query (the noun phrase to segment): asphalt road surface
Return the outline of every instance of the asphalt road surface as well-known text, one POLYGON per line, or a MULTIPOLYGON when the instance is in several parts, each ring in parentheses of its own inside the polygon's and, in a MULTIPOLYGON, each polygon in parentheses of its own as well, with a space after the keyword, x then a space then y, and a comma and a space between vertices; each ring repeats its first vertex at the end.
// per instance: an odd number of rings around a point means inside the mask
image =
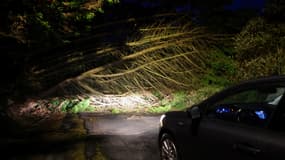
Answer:
POLYGON ((99 146, 102 153, 107 159, 114 160, 158 160, 159 158, 158 146, 157 142, 159 121, 159 116, 137 116, 121 115, 95 116, 86 114, 81 116, 85 121, 85 127, 87 130, 87 132, 96 143, 92 143, 92 139, 89 144, 89 140, 86 146, 87 150, 86 155, 88 158, 93 156, 94 152, 97 146, 97 152, 99 146))
POLYGON ((10 149, 11 153, 6 153, 4 159, 19 160, 82 160, 154 160, 159 160, 158 141, 159 120, 160 116, 158 115, 152 116, 148 115, 141 116, 143 115, 101 115, 89 113, 83 113, 79 115, 83 122, 88 138, 83 140, 67 143, 60 143, 47 145, 43 144, 33 144, 33 146, 25 145, 15 148, 10 149))

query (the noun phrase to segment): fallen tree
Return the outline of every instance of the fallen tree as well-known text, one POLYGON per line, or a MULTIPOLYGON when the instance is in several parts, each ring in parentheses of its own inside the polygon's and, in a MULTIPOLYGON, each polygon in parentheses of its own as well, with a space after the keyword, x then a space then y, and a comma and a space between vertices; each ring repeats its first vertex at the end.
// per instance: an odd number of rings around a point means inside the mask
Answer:
MULTIPOLYGON (((83 51, 75 51, 71 52, 64 57, 53 57, 46 60, 44 65, 35 66, 31 72, 29 78, 37 81, 36 83, 42 82, 48 79, 56 78, 62 74, 71 72, 75 70, 80 70, 79 74, 74 77, 68 78, 43 94, 43 96, 75 94, 120 94, 128 92, 141 91, 146 90, 169 91, 173 89, 193 88, 196 81, 202 73, 206 72, 205 65, 205 56, 209 50, 215 48, 215 42, 222 39, 224 36, 210 34, 202 27, 195 26, 187 17, 179 18, 178 15, 163 15, 160 21, 142 25, 138 28, 139 33, 130 34, 127 41, 119 46, 106 43, 101 43, 101 45, 93 46, 92 50, 83 51), (170 21, 168 16, 178 18, 174 21, 170 21)), ((127 20, 125 23, 135 23, 127 20)))

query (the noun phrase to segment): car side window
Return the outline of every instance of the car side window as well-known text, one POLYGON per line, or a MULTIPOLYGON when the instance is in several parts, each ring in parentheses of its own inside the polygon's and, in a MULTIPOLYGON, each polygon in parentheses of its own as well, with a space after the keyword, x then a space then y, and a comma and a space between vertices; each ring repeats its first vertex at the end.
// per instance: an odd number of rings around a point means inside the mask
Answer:
POLYGON ((259 87, 241 90, 233 94, 224 97, 210 105, 207 112, 208 117, 222 120, 251 125, 260 126, 264 126, 268 121, 272 113, 278 105, 285 91, 285 87, 268 86, 266 87, 259 87))

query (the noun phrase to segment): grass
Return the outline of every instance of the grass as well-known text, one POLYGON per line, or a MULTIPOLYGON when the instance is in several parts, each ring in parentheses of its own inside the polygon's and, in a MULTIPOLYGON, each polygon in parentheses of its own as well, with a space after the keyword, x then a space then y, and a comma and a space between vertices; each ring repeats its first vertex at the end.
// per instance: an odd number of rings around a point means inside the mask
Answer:
POLYGON ((222 90, 224 87, 216 85, 210 85, 203 87, 195 91, 191 92, 189 96, 191 97, 191 100, 193 104, 196 104, 207 98, 216 93, 222 90))
POLYGON ((187 109, 186 108, 198 103, 212 95, 217 92, 224 88, 220 86, 214 86, 210 85, 212 86, 205 86, 197 90, 191 92, 181 91, 175 92, 169 96, 164 96, 164 97, 160 94, 153 94, 159 98, 160 100, 160 102, 158 106, 154 106, 148 109, 147 112, 152 113, 164 113, 168 111, 181 110, 187 109))
POLYGON ((187 106, 188 96, 186 92, 179 91, 181 92, 178 92, 174 93, 173 97, 174 97, 172 101, 171 100, 170 105, 173 107, 171 108, 178 109, 183 109, 189 106, 187 106))
POLYGON ((147 112, 152 113, 163 113, 169 111, 172 107, 170 105, 166 105, 164 106, 157 106, 149 108, 147 112))
POLYGON ((179 91, 167 96, 164 96, 164 97, 160 94, 154 94, 160 101, 159 105, 149 108, 147 112, 154 113, 163 113, 172 110, 181 110, 187 107, 187 103, 188 99, 187 92, 183 91, 179 91))
POLYGON ((66 112, 75 113, 84 112, 88 112, 95 111, 95 108, 90 105, 90 99, 86 99, 79 101, 81 100, 68 100, 68 99, 61 102, 63 103, 61 107, 61 111, 66 112))
POLYGON ((124 112, 125 111, 115 108, 114 107, 111 111, 112 114, 119 114, 124 112))
POLYGON ((103 153, 102 154, 101 148, 99 144, 96 144, 96 149, 95 154, 92 158, 92 160, 107 160, 107 159, 103 153))

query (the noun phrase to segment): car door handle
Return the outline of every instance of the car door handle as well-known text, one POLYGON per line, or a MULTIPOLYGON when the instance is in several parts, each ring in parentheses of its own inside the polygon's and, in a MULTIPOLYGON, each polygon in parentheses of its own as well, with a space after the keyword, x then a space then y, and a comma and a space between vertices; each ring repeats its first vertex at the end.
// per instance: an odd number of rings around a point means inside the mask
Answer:
POLYGON ((185 123, 180 121, 176 124, 179 126, 184 126, 185 123))
POLYGON ((233 147, 234 149, 240 151, 256 155, 257 154, 261 152, 262 151, 258 148, 248 144, 244 144, 240 143, 238 144, 234 144, 233 147))

